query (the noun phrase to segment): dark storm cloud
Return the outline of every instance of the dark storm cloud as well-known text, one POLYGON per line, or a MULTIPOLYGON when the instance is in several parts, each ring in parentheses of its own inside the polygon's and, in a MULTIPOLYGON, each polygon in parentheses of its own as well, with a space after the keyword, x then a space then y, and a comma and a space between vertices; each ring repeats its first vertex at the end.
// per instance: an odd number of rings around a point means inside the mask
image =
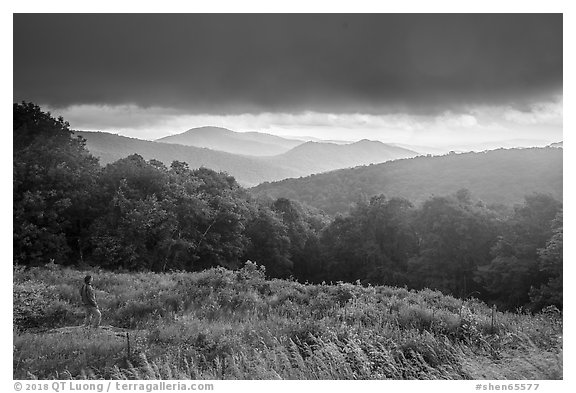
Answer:
POLYGON ((161 14, 133 15, 16 14, 14 18, 14 101, 27 100, 56 107, 85 104, 156 106, 177 108, 182 111, 215 113, 306 110, 380 112, 382 107, 429 111, 458 104, 498 103, 519 104, 562 92, 562 14, 514 14, 344 15, 175 15, 161 14))

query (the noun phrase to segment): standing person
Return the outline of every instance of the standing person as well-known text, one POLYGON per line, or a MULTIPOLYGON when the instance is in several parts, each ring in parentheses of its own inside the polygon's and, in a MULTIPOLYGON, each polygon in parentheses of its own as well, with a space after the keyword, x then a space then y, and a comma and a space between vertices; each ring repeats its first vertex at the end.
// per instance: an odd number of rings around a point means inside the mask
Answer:
POLYGON ((84 283, 80 290, 81 297, 86 311, 86 316, 84 322, 84 327, 89 327, 92 321, 92 327, 96 328, 100 325, 101 317, 101 313, 98 307, 95 297, 94 289, 92 287, 92 277, 93 276, 89 275, 84 278, 84 283))

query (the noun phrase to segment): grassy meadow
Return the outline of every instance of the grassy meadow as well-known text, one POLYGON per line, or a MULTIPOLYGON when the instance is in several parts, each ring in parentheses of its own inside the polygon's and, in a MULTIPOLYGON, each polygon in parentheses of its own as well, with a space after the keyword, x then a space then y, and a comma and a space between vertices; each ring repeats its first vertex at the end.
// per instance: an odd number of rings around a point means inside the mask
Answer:
POLYGON ((87 272, 50 265, 39 268, 15 268, 13 280, 13 379, 326 379, 562 379, 562 314, 553 308, 538 314, 498 312, 476 299, 460 300, 429 289, 418 291, 382 286, 365 286, 342 283, 319 285, 303 284, 292 281, 266 278, 263 270, 254 264, 248 263, 239 271, 216 268, 196 273, 119 273, 92 271, 97 298, 102 312, 102 325, 115 327, 92 330, 79 327, 62 329, 82 325, 83 315, 78 290, 87 272))

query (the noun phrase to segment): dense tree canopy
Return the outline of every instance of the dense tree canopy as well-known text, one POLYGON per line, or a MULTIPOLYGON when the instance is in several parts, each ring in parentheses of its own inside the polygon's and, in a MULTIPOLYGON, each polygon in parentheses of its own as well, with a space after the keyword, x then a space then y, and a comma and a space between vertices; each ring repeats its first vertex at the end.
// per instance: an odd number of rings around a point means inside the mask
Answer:
POLYGON ((406 283, 407 263, 410 256, 417 250, 417 237, 411 222, 413 207, 411 203, 405 199, 395 198, 389 200, 382 196, 371 198, 370 203, 361 203, 347 216, 339 216, 323 232, 320 240, 326 272, 330 272, 329 278, 333 280, 354 281, 359 280, 369 283, 379 284, 402 285, 406 283))
POLYGON ((13 135, 13 187, 14 231, 14 259, 18 263, 45 262, 51 258, 73 257, 82 259, 89 222, 97 215, 97 180, 101 169, 97 160, 86 151, 82 139, 73 137, 68 124, 61 118, 56 120, 32 103, 14 104, 13 135))
POLYGON ((561 307, 563 302, 563 223, 562 212, 559 212, 552 224, 553 230, 553 235, 547 242, 545 247, 538 250, 539 259, 538 264, 539 270, 542 275, 541 280, 543 283, 539 287, 533 286, 530 291, 530 299, 536 306, 541 307, 548 305, 555 305, 561 307))
POLYGON ((474 273, 478 267, 490 260, 490 248, 496 239, 497 224, 493 214, 481 204, 473 204, 470 193, 463 189, 448 197, 434 197, 425 202, 415 215, 414 224, 419 236, 419 248, 417 253, 410 261, 410 277, 415 286, 437 288, 464 297, 470 293, 480 290, 473 281, 474 273))
MULTIPOLYGON (((554 230, 554 226, 562 225, 557 217, 561 214, 561 203, 549 196, 539 194, 527 196, 524 204, 516 207, 513 215, 505 224, 502 232, 492 248, 492 254, 493 258, 490 263, 479 268, 477 274, 477 280, 496 299, 500 299, 508 305, 522 306, 530 301, 529 294, 532 287, 540 287, 547 284, 548 280, 560 275, 553 267, 551 271, 546 271, 549 265, 546 261, 548 257, 553 255, 543 251, 549 242, 551 252, 555 247, 555 241, 560 241, 560 248, 562 235, 554 230)), ((561 265, 561 255, 559 255, 560 261, 552 262, 551 265, 561 265)))

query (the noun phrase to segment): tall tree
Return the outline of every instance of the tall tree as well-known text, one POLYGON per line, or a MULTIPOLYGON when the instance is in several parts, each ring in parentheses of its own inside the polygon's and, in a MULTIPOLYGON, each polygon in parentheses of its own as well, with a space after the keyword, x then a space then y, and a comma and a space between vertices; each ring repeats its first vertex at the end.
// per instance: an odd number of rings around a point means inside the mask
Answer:
POLYGON ((547 242, 545 247, 538 250, 539 260, 539 270, 544 277, 545 282, 538 287, 534 285, 530 291, 530 299, 534 308, 539 309, 545 306, 552 305, 563 308, 563 219, 562 212, 559 212, 552 223, 553 231, 553 235, 547 242))
POLYGON ((474 204, 470 194, 467 190, 463 189, 450 196, 444 197, 433 197, 424 203, 415 216, 414 225, 418 233, 419 241, 419 254, 411 259, 409 273, 412 284, 417 287, 429 287, 445 291, 454 295, 464 297, 481 289, 473 280, 474 274, 477 267, 490 262, 490 250, 496 240, 496 225, 493 215, 480 203, 474 204))
POLYGON ((192 171, 192 175, 199 179, 198 195, 206 204, 207 208, 198 219, 197 224, 201 232, 201 237, 197 244, 195 252, 198 258, 196 269, 205 268, 218 265, 233 268, 241 265, 241 259, 248 242, 245 232, 245 227, 249 211, 247 201, 248 195, 238 184, 232 176, 205 168, 200 168, 192 171))
POLYGON ((271 204, 272 210, 278 214, 287 229, 287 234, 290 241, 290 257, 293 264, 293 271, 294 277, 302 281, 315 281, 319 268, 318 263, 319 251, 318 234, 326 222, 326 218, 318 212, 304 206, 298 203, 285 198, 279 198, 271 204))
POLYGON ((291 243, 288 233, 288 228, 276 212, 264 205, 259 205, 251 218, 246 225, 246 235, 250 241, 245 253, 244 258, 265 266, 267 275, 271 277, 284 278, 289 277, 293 272, 293 264, 290 253, 291 243))
POLYGON ((553 222, 561 210, 562 204, 549 195, 541 194, 526 195, 524 204, 516 206, 513 215, 506 223, 503 233, 499 238, 492 250, 492 259, 490 263, 478 268, 477 279, 496 300, 508 307, 516 307, 525 305, 530 302, 529 293, 531 286, 539 287, 547 281, 549 277, 540 271, 540 262, 539 249, 545 248, 547 241, 554 235, 553 222))
POLYGON ((322 253, 326 270, 330 279, 350 281, 360 280, 376 284, 402 285, 406 283, 406 271, 408 258, 415 252, 416 242, 415 233, 411 227, 409 218, 412 213, 412 204, 406 200, 399 198, 393 198, 389 200, 383 196, 377 196, 372 198, 368 204, 362 202, 352 211, 348 217, 340 216, 322 232, 321 239, 322 253))
POLYGON ((68 123, 61 118, 55 119, 48 113, 43 112, 36 104, 24 103, 13 105, 13 131, 14 149, 13 153, 14 261, 18 263, 45 263, 52 259, 60 263, 75 260, 82 260, 87 242, 89 225, 98 214, 98 190, 96 180, 100 170, 99 161, 85 150, 85 141, 73 135, 68 123))

